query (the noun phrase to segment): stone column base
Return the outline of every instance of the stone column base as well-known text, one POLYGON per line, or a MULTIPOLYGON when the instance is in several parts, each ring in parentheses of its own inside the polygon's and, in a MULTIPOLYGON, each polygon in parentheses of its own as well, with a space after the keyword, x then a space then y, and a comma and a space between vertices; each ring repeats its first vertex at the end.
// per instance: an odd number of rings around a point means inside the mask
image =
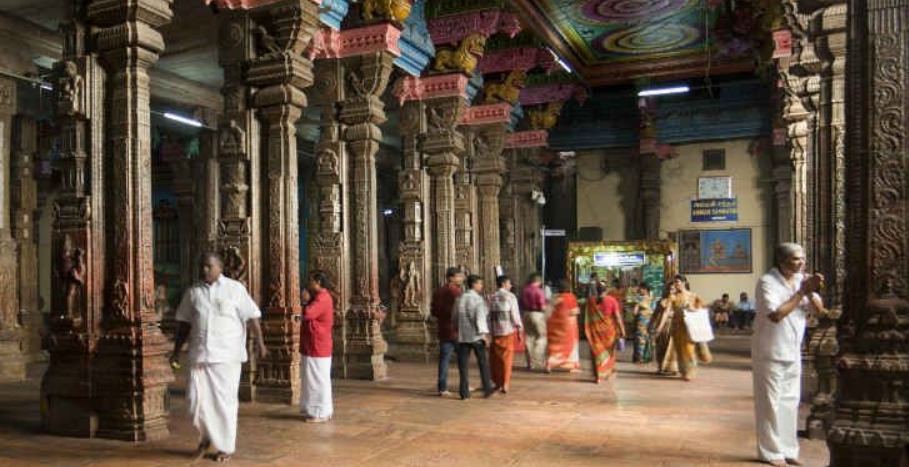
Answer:
POLYGON ((28 360, 26 355, 22 354, 20 340, 14 336, 0 337, 0 382, 15 382, 25 380, 27 375, 26 370, 28 360))

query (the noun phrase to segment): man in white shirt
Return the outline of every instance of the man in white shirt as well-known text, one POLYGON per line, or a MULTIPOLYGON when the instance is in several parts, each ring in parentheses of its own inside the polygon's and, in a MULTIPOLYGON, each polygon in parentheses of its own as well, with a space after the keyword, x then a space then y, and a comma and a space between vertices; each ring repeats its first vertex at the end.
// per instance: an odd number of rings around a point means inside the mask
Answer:
POLYGON ((458 335, 458 364, 460 381, 459 390, 461 400, 470 399, 469 377, 469 362, 471 349, 476 356, 480 370, 484 397, 488 397, 493 394, 487 351, 487 343, 489 332, 487 321, 488 317, 488 310, 485 299, 479 294, 483 289, 483 281, 481 277, 474 275, 469 275, 466 282, 467 291, 456 299, 452 322, 456 326, 458 335))
POLYGON ((176 312, 176 319, 180 324, 170 365, 179 369, 179 353, 188 337, 189 345, 187 359, 190 369, 188 388, 189 409, 193 424, 200 433, 200 443, 194 456, 198 459, 203 458, 210 447, 216 448, 215 461, 227 462, 234 453, 237 429, 238 393, 242 363, 247 361, 246 342, 246 323, 251 323, 259 356, 264 358, 267 354, 259 321, 261 312, 242 284, 221 275, 223 264, 217 253, 207 253, 202 256, 201 272, 202 280, 187 289, 176 312))
POLYGON ((512 286, 511 279, 503 275, 495 279, 500 289, 490 298, 491 328, 493 337, 490 348, 490 368, 492 380, 495 385, 495 389, 507 394, 510 384, 514 354, 515 338, 521 339, 522 333, 522 319, 520 315, 517 297, 511 292, 512 286))
POLYGON ((761 277, 756 287, 756 312, 752 342, 753 376, 758 456, 762 460, 777 467, 802 464, 798 461, 799 447, 797 436, 798 408, 800 398, 801 366, 801 348, 809 306, 819 313, 826 313, 821 299, 817 293, 823 286, 824 277, 817 273, 807 277, 803 272, 806 262, 802 247, 793 243, 784 243, 775 248, 775 267, 761 277))

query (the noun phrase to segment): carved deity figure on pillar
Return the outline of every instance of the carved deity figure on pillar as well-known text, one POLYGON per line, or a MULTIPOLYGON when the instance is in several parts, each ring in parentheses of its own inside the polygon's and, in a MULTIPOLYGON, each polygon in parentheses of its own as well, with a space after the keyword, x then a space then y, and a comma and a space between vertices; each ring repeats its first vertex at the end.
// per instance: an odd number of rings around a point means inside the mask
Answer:
POLYGON ((403 303, 405 306, 412 307, 419 305, 419 297, 421 292, 420 288, 421 280, 419 272, 417 271, 414 261, 409 261, 406 269, 402 269, 401 274, 401 282, 403 289, 403 303))
POLYGON ((84 322, 84 311, 82 305, 82 297, 85 284, 85 253, 83 249, 73 247, 71 238, 66 235, 61 253, 58 276, 61 280, 64 300, 64 308, 61 318, 71 322, 74 329, 81 329, 84 322))

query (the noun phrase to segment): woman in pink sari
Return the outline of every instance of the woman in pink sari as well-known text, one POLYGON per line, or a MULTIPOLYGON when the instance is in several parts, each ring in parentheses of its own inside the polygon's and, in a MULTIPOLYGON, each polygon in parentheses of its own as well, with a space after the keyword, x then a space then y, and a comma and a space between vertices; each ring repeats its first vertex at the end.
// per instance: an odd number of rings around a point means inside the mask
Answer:
POLYGON ((553 299, 551 305, 553 311, 547 322, 547 342, 548 358, 546 366, 547 373, 553 369, 562 369, 576 372, 580 369, 579 352, 579 329, 577 316, 580 312, 576 296, 571 292, 567 282, 563 281, 559 285, 558 293, 553 299))

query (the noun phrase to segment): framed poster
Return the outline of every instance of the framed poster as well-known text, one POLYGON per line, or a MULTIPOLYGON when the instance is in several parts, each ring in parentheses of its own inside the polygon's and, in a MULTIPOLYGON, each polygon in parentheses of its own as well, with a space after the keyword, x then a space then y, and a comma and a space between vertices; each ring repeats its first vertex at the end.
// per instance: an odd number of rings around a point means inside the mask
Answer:
POLYGON ((698 177, 698 199, 713 199, 732 198, 732 176, 717 176, 715 177, 698 177))
POLYGON ((752 229, 744 229, 706 230, 680 231, 679 235, 680 259, 680 269, 682 273, 689 274, 724 273, 752 273, 752 229))

